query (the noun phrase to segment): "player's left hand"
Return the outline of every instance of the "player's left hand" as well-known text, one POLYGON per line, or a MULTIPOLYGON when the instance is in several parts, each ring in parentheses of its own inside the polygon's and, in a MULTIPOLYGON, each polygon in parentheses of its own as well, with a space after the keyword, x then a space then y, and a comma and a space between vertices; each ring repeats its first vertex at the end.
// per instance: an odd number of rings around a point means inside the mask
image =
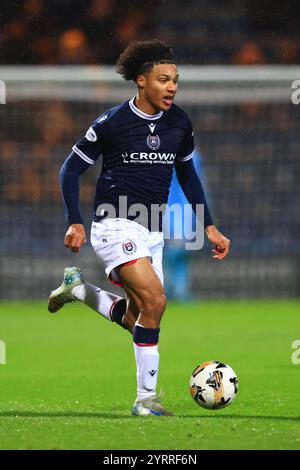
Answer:
POLYGON ((223 235, 222 234, 214 225, 211 225, 205 228, 208 240, 214 245, 213 250, 212 248, 213 257, 214 259, 221 260, 225 258, 228 255, 229 251, 230 244, 230 240, 223 235))

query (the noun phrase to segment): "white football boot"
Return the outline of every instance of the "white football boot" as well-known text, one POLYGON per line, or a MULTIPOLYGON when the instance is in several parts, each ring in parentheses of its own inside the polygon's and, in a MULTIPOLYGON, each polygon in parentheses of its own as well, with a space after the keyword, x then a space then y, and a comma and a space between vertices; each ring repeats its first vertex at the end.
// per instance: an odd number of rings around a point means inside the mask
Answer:
POLYGON ((64 271, 64 279, 62 283, 56 290, 52 291, 49 297, 48 302, 48 312, 54 313, 58 311, 66 303, 76 301, 76 299, 72 293, 72 289, 76 286, 84 284, 83 276, 81 270, 77 267, 67 267, 64 271))
POLYGON ((163 407, 160 402, 160 398, 161 394, 157 397, 156 393, 155 395, 143 400, 136 400, 132 408, 132 415, 139 416, 174 416, 174 414, 163 407))

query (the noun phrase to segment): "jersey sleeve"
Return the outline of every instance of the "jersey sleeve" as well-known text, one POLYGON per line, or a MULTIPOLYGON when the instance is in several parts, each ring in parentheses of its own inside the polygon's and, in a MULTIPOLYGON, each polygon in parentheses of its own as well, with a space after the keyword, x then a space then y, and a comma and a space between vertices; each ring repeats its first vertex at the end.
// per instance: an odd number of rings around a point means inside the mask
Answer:
POLYGON ((101 115, 96 121, 95 120, 86 132, 84 136, 76 142, 72 148, 73 151, 86 162, 90 164, 94 164, 103 151, 105 137, 107 132, 107 123, 108 113, 101 115))
POLYGON ((189 160, 193 157, 194 147, 194 134, 191 121, 188 118, 188 123, 186 133, 183 140, 182 144, 178 152, 177 157, 177 161, 182 162, 188 161, 189 160))

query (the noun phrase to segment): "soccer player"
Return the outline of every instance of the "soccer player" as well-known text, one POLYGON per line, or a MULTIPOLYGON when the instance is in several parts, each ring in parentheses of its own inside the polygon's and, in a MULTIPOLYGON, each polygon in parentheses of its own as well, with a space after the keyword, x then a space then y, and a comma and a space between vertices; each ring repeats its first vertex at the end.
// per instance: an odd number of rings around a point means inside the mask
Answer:
POLYGON ((158 40, 131 42, 120 56, 117 63, 117 71, 127 80, 133 80, 137 86, 137 93, 134 98, 106 111, 94 121, 84 136, 74 145, 71 153, 63 164, 60 173, 62 195, 69 227, 63 243, 74 252, 78 252, 86 240, 85 230, 79 206, 79 177, 103 154, 102 170, 97 183, 91 232, 91 243, 96 255, 105 266, 105 272, 111 281, 123 287, 126 296, 120 297, 84 281, 81 271, 78 267, 66 268, 63 282, 49 297, 48 306, 49 312, 55 312, 68 302, 76 300, 83 302, 103 316, 132 333, 137 371, 137 397, 133 405, 132 414, 143 416, 169 416, 173 414, 164 408, 156 392, 159 364, 158 345, 161 319, 166 307, 166 299, 163 284, 162 255, 164 242, 161 224, 153 229, 150 215, 146 225, 135 222, 136 214, 124 216, 120 208, 120 196, 127 197, 127 205, 142 204, 150 214, 153 206, 167 203, 169 188, 174 166, 183 191, 194 209, 198 203, 204 205, 204 224, 207 237, 212 244, 213 257, 219 261, 228 254, 230 241, 218 231, 213 223, 201 184, 193 166, 194 139, 191 121, 184 111, 173 103, 178 85, 178 74, 172 49, 166 44, 158 40), (104 208, 114 208, 114 214, 104 208))

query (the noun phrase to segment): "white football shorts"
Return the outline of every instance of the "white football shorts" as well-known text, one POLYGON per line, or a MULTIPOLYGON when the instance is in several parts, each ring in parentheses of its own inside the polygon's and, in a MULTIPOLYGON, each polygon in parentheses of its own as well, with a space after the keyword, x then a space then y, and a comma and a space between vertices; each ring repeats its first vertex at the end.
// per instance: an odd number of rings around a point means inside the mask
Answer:
POLYGON ((162 232, 152 232, 147 229, 136 222, 121 218, 105 219, 99 222, 93 222, 91 228, 91 243, 97 257, 104 264, 106 274, 112 283, 122 286, 115 268, 123 264, 145 257, 149 258, 156 273, 163 284, 163 276, 162 261, 164 241, 162 232))

